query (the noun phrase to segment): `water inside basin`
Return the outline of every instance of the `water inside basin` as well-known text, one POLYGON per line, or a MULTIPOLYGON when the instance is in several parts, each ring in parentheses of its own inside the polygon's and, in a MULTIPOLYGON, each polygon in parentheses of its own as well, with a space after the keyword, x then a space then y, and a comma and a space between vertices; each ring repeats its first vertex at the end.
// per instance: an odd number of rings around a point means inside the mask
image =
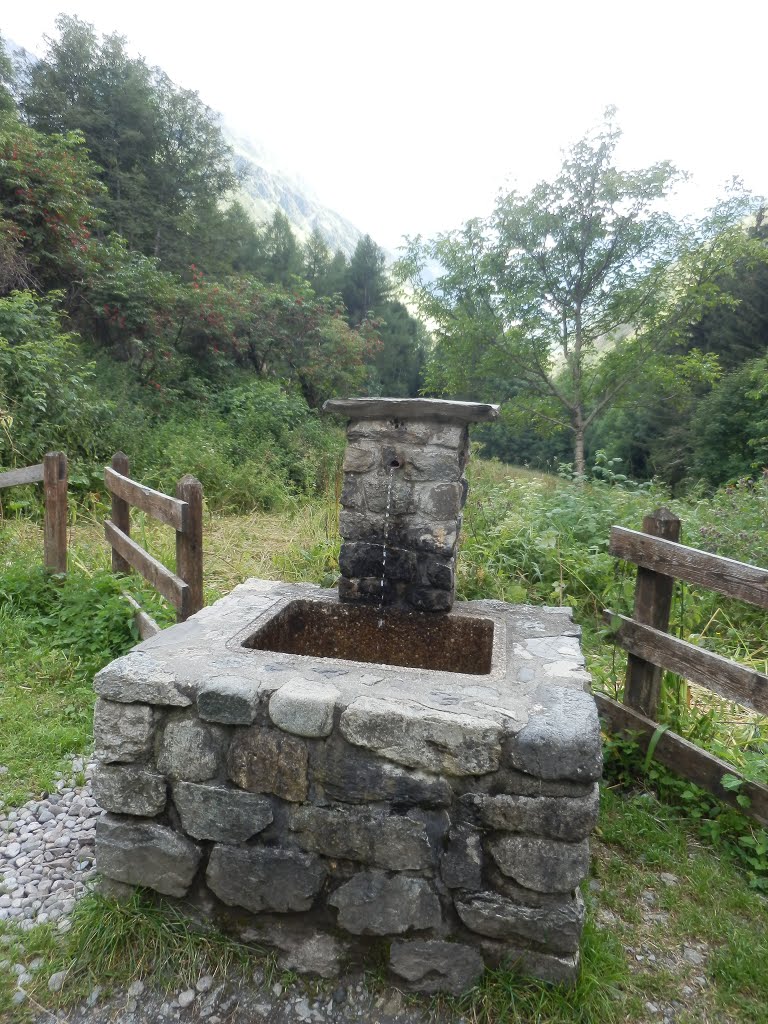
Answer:
POLYGON ((468 674, 488 674, 491 670, 494 626, 490 619, 460 615, 446 615, 378 609, 374 606, 354 605, 306 600, 294 600, 244 641, 243 648, 291 654, 468 674))

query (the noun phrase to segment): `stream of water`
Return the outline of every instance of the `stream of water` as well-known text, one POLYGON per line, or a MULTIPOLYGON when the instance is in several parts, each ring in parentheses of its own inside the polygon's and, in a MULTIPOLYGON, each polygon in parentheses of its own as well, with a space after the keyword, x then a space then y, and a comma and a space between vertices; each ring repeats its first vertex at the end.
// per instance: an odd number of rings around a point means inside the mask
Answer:
MULTIPOLYGON (((380 606, 383 607, 384 603, 384 593, 387 552, 390 512, 393 486, 394 473, 397 466, 394 465, 390 467, 388 480, 386 508, 384 524, 382 566, 380 597, 380 606)), ((383 626, 383 620, 379 620, 379 626, 383 626)))

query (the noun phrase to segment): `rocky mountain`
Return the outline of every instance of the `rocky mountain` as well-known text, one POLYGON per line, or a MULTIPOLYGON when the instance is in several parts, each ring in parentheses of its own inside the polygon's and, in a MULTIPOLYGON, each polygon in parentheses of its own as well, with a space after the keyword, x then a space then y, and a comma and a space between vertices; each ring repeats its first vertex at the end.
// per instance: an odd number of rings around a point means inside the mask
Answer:
POLYGON ((224 125, 224 133, 234 152, 235 167, 241 179, 240 199, 257 222, 269 221, 278 208, 286 215, 299 239, 303 241, 317 228, 332 251, 341 250, 350 257, 363 233, 339 214, 323 205, 312 193, 310 187, 280 168, 267 151, 253 141, 236 134, 224 125))

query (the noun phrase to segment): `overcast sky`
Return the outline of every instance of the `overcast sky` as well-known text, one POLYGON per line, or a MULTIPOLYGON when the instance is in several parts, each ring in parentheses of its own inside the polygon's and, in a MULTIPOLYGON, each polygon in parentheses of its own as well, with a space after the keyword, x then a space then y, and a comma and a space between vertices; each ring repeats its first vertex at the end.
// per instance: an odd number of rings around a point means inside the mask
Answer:
POLYGON ((320 199, 394 251, 405 234, 431 235, 488 212, 499 189, 513 183, 524 189, 556 172, 561 150, 599 121, 606 105, 615 104, 624 136, 618 161, 628 169, 668 158, 693 175, 696 186, 679 201, 688 208, 706 205, 724 181, 737 174, 756 193, 768 193, 768 117, 764 70, 768 15, 766 0, 695 0, 580 0, 518 3, 512 0, 261 0, 197 4, 192 0, 73 0, 2 0, 0 28, 4 36, 40 54, 58 12, 76 14, 102 31, 126 35, 131 51, 164 68, 178 84, 195 89, 231 123, 271 149, 287 168, 298 169, 320 199))

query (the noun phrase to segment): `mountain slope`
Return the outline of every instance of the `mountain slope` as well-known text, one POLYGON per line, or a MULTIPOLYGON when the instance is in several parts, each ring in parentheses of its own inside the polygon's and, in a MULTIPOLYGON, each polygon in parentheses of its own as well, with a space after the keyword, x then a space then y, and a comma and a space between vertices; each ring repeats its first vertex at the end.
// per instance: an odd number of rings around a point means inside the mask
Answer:
POLYGON ((307 186, 276 166, 265 150, 249 139, 236 135, 225 126, 224 133, 234 152, 235 168, 241 180, 240 199, 257 222, 269 221, 278 208, 284 213, 302 242, 317 228, 332 251, 341 250, 350 257, 363 233, 342 216, 326 207, 313 195, 307 186))

